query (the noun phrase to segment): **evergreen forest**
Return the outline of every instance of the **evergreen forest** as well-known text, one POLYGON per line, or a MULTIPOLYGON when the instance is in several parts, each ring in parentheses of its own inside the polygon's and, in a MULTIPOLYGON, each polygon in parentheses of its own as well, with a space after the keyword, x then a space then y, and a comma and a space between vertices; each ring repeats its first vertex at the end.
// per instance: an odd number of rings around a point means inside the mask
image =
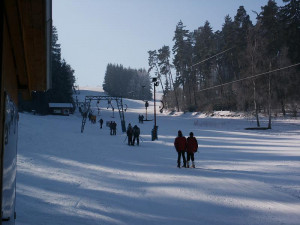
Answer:
POLYGON ((52 47, 51 52, 52 68, 51 66, 52 72, 52 89, 48 90, 48 94, 49 102, 64 103, 73 103, 74 101, 72 95, 73 95, 74 85, 76 80, 74 74, 75 71, 72 68, 65 60, 61 58, 61 47, 58 41, 58 35, 56 27, 53 26, 52 31, 52 47))
POLYGON ((128 98, 142 100, 148 100, 152 99, 151 86, 149 74, 145 69, 139 69, 125 68, 121 65, 113 64, 108 64, 106 69, 103 86, 103 90, 108 94, 112 96, 121 96, 125 98, 128 98))
POLYGON ((256 14, 256 25, 251 20, 243 5, 239 7, 233 19, 227 14, 221 30, 214 32, 208 20, 203 25, 192 31, 187 30, 183 22, 179 21, 176 27, 173 40, 174 44, 171 50, 169 46, 163 46, 159 49, 149 51, 149 72, 158 77, 163 93, 163 99, 168 110, 187 111, 204 111, 223 110, 240 111, 271 114, 271 111, 285 115, 288 111, 296 114, 299 109, 300 97, 300 4, 300 0, 283 0, 284 5, 280 8, 274 0, 269 0, 267 4, 261 8, 261 12, 250 12, 256 14))

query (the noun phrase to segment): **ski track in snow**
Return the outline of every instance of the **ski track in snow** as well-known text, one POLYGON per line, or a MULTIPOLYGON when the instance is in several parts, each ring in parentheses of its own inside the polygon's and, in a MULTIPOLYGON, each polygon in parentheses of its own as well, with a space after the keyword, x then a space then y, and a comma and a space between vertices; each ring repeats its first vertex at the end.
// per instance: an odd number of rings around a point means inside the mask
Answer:
MULTIPOLYGON (((211 118, 199 114, 183 113, 167 114, 158 114, 157 121, 159 128, 157 141, 151 141, 151 130, 154 122, 138 123, 138 114, 145 114, 143 101, 123 99, 128 106, 125 116, 126 123, 137 124, 141 129, 141 138, 140 146, 128 146, 125 141, 126 136, 121 132, 119 115, 116 110, 113 119, 111 109, 107 109, 107 103, 100 102, 101 110, 100 114, 104 121, 115 120, 118 125, 117 136, 110 136, 108 127, 99 130, 99 123, 93 124, 87 121, 84 132, 80 132, 82 118, 78 112, 68 117, 50 115, 46 116, 37 116, 27 113, 20 113, 19 130, 17 185, 16 225, 47 225, 60 224, 85 225, 106 224, 135 225, 144 224, 227 225, 275 225, 279 224, 300 225, 300 120, 287 120, 279 119, 273 120, 273 129, 268 131, 245 131, 245 127, 254 126, 255 122, 241 117, 229 118, 223 116, 211 118), (179 128, 186 137, 192 130, 199 141, 199 151, 195 155, 196 169, 176 168, 177 155, 172 144, 179 128)), ((82 90, 79 99, 83 100, 86 95, 106 95, 93 90, 82 90)), ((148 118, 153 120, 153 103, 151 102, 148 111, 148 118)), ((94 102, 93 109, 97 113, 96 102, 94 102)))

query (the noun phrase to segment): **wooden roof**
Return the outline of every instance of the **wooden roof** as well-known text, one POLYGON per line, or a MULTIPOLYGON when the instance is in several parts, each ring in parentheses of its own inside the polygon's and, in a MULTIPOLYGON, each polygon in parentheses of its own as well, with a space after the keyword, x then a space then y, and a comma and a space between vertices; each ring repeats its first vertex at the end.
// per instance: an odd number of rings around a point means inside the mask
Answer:
POLYGON ((48 106, 49 104, 49 108, 73 108, 73 104, 71 103, 49 103, 48 106))
POLYGON ((38 91, 47 90, 49 87, 50 75, 50 50, 52 21, 51 16, 51 0, 4 0, 4 11, 3 34, 3 63, 4 87, 16 102, 18 93, 21 92, 24 98, 29 98, 33 90, 38 91))

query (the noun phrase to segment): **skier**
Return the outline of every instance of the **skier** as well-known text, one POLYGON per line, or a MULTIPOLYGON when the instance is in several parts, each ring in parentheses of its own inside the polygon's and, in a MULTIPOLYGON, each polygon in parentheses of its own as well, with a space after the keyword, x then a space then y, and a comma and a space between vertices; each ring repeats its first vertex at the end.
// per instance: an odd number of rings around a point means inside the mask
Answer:
POLYGON ((194 159, 194 153, 197 152, 198 147, 198 143, 196 138, 194 136, 193 132, 190 132, 190 136, 187 139, 187 168, 189 168, 189 162, 191 158, 192 164, 192 168, 195 168, 194 159))
POLYGON ((186 146, 186 138, 182 135, 182 131, 180 130, 178 131, 178 135, 175 139, 174 144, 176 150, 178 154, 177 165, 178 168, 180 168, 181 157, 182 155, 183 161, 183 167, 186 167, 186 160, 185 156, 186 146))
POLYGON ((133 136, 134 136, 133 140, 133 144, 132 145, 136 144, 135 143, 135 140, 137 140, 137 144, 139 147, 139 141, 140 129, 136 124, 133 128, 133 136))
POLYGON ((130 123, 129 124, 127 130, 128 145, 132 145, 133 144, 132 141, 133 129, 130 123))
POLYGON ((103 121, 102 117, 99 121, 100 125, 100 129, 102 129, 103 121))

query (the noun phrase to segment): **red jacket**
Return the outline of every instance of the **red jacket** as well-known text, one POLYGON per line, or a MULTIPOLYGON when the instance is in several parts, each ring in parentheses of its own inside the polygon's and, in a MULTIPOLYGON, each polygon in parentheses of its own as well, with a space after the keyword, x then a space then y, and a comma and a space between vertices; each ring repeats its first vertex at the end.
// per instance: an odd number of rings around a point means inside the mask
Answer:
POLYGON ((179 137, 175 138, 174 145, 176 149, 176 151, 185 151, 186 149, 186 138, 182 136, 183 137, 179 137))
POLYGON ((198 148, 198 143, 195 137, 188 137, 187 140, 187 152, 192 153, 196 152, 198 148))

